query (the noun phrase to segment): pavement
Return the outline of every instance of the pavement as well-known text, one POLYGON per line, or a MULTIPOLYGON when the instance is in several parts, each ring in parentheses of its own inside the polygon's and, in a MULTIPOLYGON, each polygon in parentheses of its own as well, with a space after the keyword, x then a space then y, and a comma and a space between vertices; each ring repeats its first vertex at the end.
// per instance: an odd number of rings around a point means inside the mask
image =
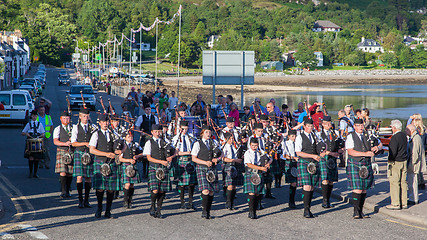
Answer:
MULTIPOLYGON (((389 191, 390 191, 389 184, 387 177, 387 155, 376 159, 379 166, 379 174, 375 174, 375 187, 367 191, 367 197, 365 203, 365 208, 373 212, 387 215, 399 219, 416 224, 427 226, 427 190, 419 190, 419 204, 412 206, 408 206, 408 209, 392 210, 387 209, 386 206, 391 203, 389 191)), ((348 202, 351 197, 351 190, 348 190, 348 183, 345 168, 339 168, 339 182, 334 184, 332 196, 334 198, 341 201, 348 202)), ((427 175, 424 173, 424 179, 426 179, 427 175)), ((321 193, 320 189, 315 189, 321 193)))

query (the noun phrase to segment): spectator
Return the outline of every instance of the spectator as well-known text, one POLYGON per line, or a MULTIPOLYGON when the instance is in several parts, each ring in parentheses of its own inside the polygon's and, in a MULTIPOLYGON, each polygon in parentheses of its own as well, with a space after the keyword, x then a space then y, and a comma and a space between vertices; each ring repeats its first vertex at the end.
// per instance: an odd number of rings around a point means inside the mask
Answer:
POLYGON ((387 209, 394 210, 406 209, 408 201, 407 196, 407 184, 406 180, 407 174, 407 162, 408 158, 407 147, 407 139, 406 134, 401 131, 402 127, 402 123, 398 120, 392 120, 390 125, 392 129, 393 135, 391 138, 389 145, 388 168, 388 177, 390 184, 390 192, 391 204, 386 206, 387 209))
POLYGON ((166 100, 166 102, 164 102, 160 105, 164 105, 162 106, 162 110, 160 112, 160 122, 164 124, 171 122, 171 112, 169 110, 169 104, 166 100))
POLYGON ((217 103, 220 104, 221 100, 224 96, 222 95, 218 95, 217 98, 217 103))
POLYGON ((274 104, 270 102, 268 103, 267 103, 266 107, 267 115, 272 115, 274 113, 275 115, 274 108, 274 104))
MULTIPOLYGON (((304 110, 300 115, 299 113, 298 119, 298 123, 303 123, 304 119, 304 117, 308 115, 308 114, 304 108, 304 110)), ((308 110, 311 106, 308 102, 307 104, 307 108, 308 110)))
POLYGON ((191 107, 191 113, 190 111, 191 116, 201 116, 201 118, 204 114, 203 110, 200 104, 197 104, 191 107))
POLYGON ((169 109, 174 109, 176 105, 177 108, 179 106, 177 106, 178 104, 178 99, 179 98, 175 97, 175 91, 172 91, 171 93, 171 97, 169 99, 169 109))
POLYGON ((231 117, 233 117, 235 119, 234 123, 236 127, 240 127, 239 113, 237 105, 234 103, 233 102, 230 106, 230 112, 228 116, 231 117))
POLYGON ((261 105, 261 102, 259 98, 255 98, 254 103, 255 104, 251 106, 250 109, 251 114, 254 114, 255 110, 254 112, 254 105, 256 109, 256 113, 258 117, 262 114, 266 113, 266 112, 265 108, 261 105))
POLYGON ((282 104, 282 111, 279 116, 282 118, 281 123, 282 124, 283 124, 283 120, 286 120, 289 125, 290 123, 292 127, 295 123, 293 123, 293 119, 291 114, 288 110, 288 105, 286 104, 282 104))
POLYGON ((128 93, 127 97, 132 96, 130 97, 134 98, 135 101, 138 102, 138 95, 136 91, 135 93, 135 87, 132 87, 130 92, 128 93))
POLYGON ((338 111, 339 125, 340 135, 342 136, 346 136, 350 133, 354 131, 354 122, 350 119, 345 116, 345 114, 344 110, 340 110, 338 111))
POLYGON ((280 110, 278 106, 277 108, 276 104, 275 106, 276 102, 274 98, 271 98, 270 101, 271 104, 272 102, 274 109, 274 113, 275 111, 276 116, 280 116, 280 110))
POLYGON ((361 109, 356 109, 355 112, 355 118, 358 119, 362 119, 361 109))
POLYGON ((41 97, 39 101, 38 107, 39 106, 44 106, 45 110, 45 112, 48 116, 49 115, 51 107, 52 107, 52 102, 44 97, 41 97))
POLYGON ((142 104, 142 100, 144 96, 144 93, 140 90, 142 89, 137 89, 137 95, 138 103, 141 104, 142 104))
POLYGON ((371 119, 370 117, 370 113, 368 108, 363 108, 361 112, 361 118, 364 122, 365 129, 366 128, 368 128, 368 126, 372 125, 371 119))
MULTIPOLYGON (((413 123, 417 130, 417 131, 421 137, 424 149, 425 151, 426 149, 426 143, 427 139, 426 128, 423 123, 422 115, 418 113, 413 115, 412 115, 408 121, 409 122, 413 123)), ((424 190, 425 188, 425 183, 424 178, 422 172, 419 172, 418 177, 418 184, 419 189, 424 190)))
POLYGON ((230 107, 233 102, 233 97, 231 95, 227 95, 226 98, 226 102, 230 107))
POLYGON ((351 103, 350 105, 346 105, 344 109, 346 117, 352 120, 353 122, 355 118, 354 113, 352 110, 353 105, 351 103))
POLYGON ((406 134, 410 137, 408 151, 408 163, 407 170, 408 192, 409 193, 408 200, 408 205, 415 205, 419 203, 418 184, 418 174, 423 174, 426 170, 425 152, 423 145, 422 140, 414 124, 409 124, 406 129, 406 134))
POLYGON ((152 114, 156 115, 157 114, 157 110, 156 108, 159 103, 159 98, 154 98, 153 103, 150 105, 152 114))
POLYGON ((157 87, 155 94, 154 92, 154 97, 157 98, 159 98, 161 93, 161 91, 159 87, 157 87))
POLYGON ((322 111, 320 109, 320 104, 316 102, 310 107, 309 111, 313 120, 313 123, 317 131, 319 131, 320 118, 321 119, 323 119, 324 116, 322 111))
POLYGON ((249 117, 251 116, 250 109, 248 106, 244 106, 243 108, 244 112, 243 117, 242 115, 241 120, 242 126, 243 126, 247 125, 249 122, 249 117))
POLYGON ((163 92, 160 94, 159 103, 160 110, 164 109, 163 108, 163 104, 164 102, 168 102, 168 99, 163 92))
POLYGON ((146 91, 146 93, 142 100, 142 102, 144 106, 147 105, 151 105, 153 103, 152 94, 150 91, 146 91))
POLYGON ((206 104, 203 100, 202 94, 198 94, 196 97, 197 100, 191 105, 193 106, 197 104, 200 104, 203 110, 204 111, 205 111, 206 105, 206 104))
POLYGON ((226 124, 226 118, 230 112, 230 107, 227 105, 226 100, 224 97, 222 97, 219 102, 219 104, 216 109, 216 113, 217 123, 219 127, 224 127, 226 124))
POLYGON ((163 89, 162 93, 164 94, 165 98, 169 98, 168 94, 167 93, 167 89, 163 89))
POLYGON ((43 166, 47 169, 51 168, 50 167, 50 144, 51 138, 50 138, 53 132, 53 124, 51 116, 46 113, 44 105, 40 105, 37 109, 38 114, 37 119, 37 121, 41 123, 45 131, 44 140, 43 142, 44 146, 45 154, 45 158, 41 160, 40 166, 38 167, 43 168, 43 166))
POLYGON ((301 102, 299 102, 298 105, 298 109, 294 111, 292 116, 295 120, 299 119, 299 115, 304 112, 304 104, 301 102))
POLYGON ((109 95, 111 95, 111 83, 109 80, 106 85, 107 89, 108 96, 109 95))
POLYGON ((139 105, 136 101, 132 96, 127 96, 129 97, 125 98, 121 105, 122 108, 122 110, 125 105, 128 112, 129 111, 132 117, 136 117, 135 110, 138 106, 139 109, 139 105))
POLYGON ((0 110, 5 110, 5 106, 4 108, 5 103, 6 102, 2 101, 0 103, 0 110))

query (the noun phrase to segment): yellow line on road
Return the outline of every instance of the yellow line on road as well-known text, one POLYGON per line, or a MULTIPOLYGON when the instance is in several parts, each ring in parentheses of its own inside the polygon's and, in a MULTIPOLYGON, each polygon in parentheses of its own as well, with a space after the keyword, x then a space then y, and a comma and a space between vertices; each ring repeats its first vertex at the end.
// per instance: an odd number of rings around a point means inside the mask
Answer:
POLYGON ((393 220, 387 219, 385 219, 385 220, 390 222, 399 224, 407 226, 412 227, 423 230, 427 231, 427 228, 425 228, 421 227, 408 224, 399 222, 393 220))

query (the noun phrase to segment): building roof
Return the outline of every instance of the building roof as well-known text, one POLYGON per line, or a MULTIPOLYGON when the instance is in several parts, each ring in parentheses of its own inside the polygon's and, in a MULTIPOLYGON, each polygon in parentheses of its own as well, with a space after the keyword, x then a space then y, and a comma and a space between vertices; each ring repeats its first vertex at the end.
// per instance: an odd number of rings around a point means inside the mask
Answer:
POLYGON ((356 45, 358 46, 356 47, 381 47, 381 45, 379 43, 372 39, 362 39, 362 41, 356 45))
POLYGON ((404 36, 404 38, 403 42, 408 43, 412 43, 410 42, 417 41, 415 39, 410 36, 404 36))
POLYGON ((314 28, 337 28, 341 29, 341 27, 330 21, 326 20, 317 20, 314 24, 314 28))

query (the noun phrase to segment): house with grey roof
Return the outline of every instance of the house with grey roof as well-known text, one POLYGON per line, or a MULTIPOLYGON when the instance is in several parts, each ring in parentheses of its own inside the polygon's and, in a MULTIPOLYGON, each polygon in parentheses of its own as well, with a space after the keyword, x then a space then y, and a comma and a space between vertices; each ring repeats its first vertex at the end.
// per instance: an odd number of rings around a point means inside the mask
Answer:
POLYGON ((362 36, 361 42, 357 44, 357 48, 362 51, 365 52, 374 53, 379 51, 379 52, 383 53, 384 51, 383 47, 377 42, 375 40, 371 39, 366 39, 363 37, 362 36))
POLYGON ((342 30, 342 28, 334 23, 330 21, 326 20, 317 20, 314 24, 313 29, 311 29, 315 32, 338 32, 342 30))

